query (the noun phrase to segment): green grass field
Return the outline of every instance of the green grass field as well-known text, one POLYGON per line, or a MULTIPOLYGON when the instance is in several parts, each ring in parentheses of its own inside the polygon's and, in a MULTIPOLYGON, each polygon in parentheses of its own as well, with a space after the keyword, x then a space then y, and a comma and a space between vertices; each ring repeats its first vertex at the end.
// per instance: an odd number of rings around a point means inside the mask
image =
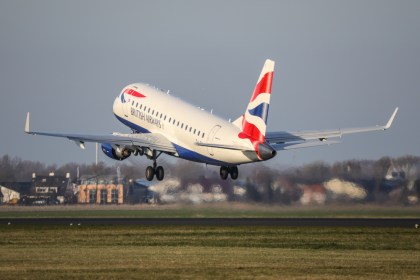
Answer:
MULTIPOLYGON (((61 226, 33 225, 22 226, 1 224, 0 229, 0 279, 186 279, 308 279, 420 279, 420 229, 410 228, 273 227, 177 226, 61 226)), ((218 218, 298 217, 407 218, 420 218, 420 207, 392 207, 359 205, 355 207, 339 206, 297 208, 293 207, 233 204, 198 206, 105 205, 34 207, 0 206, 0 218, 46 218, 50 217, 87 218, 97 217, 164 218, 218 218)))
POLYGON ((420 279, 420 229, 410 228, 362 228, 268 227, 152 226, 30 226, 0 225, 0 267, 1 279, 170 279, 223 279, 227 278, 248 279, 420 279))
POLYGON ((307 207, 253 205, 237 203, 218 203, 216 204, 192 205, 163 205, 159 206, 147 205, 92 205, 48 206, 0 206, 0 218, 58 218, 62 217, 73 218, 117 217, 138 218, 252 218, 324 218, 420 218, 420 206, 405 207, 401 206, 390 206, 364 205, 342 206, 338 205, 307 207))

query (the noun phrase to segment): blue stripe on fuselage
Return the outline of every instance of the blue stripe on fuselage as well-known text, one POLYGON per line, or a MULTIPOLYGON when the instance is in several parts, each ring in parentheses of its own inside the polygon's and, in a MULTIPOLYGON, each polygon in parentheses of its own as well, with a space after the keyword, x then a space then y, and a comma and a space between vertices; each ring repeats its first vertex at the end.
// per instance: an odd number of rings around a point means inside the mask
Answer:
POLYGON ((222 166, 223 165, 230 165, 230 164, 220 161, 211 158, 203 155, 191 150, 187 149, 176 144, 172 143, 175 147, 178 153, 180 158, 186 159, 192 161, 209 164, 214 165, 222 166))
POLYGON ((118 116, 119 115, 114 114, 117 119, 125 125, 129 127, 139 133, 150 133, 150 131, 127 120, 118 116))
MULTIPOLYGON (((214 165, 222 166, 223 165, 230 165, 230 164, 210 158, 194 151, 185 148, 181 146, 174 143, 172 143, 177 151, 180 158, 186 159, 192 161, 214 165)), ((118 116, 118 115, 114 114, 117 119, 125 125, 129 127, 137 132, 144 133, 150 133, 150 131, 127 120, 118 116)))

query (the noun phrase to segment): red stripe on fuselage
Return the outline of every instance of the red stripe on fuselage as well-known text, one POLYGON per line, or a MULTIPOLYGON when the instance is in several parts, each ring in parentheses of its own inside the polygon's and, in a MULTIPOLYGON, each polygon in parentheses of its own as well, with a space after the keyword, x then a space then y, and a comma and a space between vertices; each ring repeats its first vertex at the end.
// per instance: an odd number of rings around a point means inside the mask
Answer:
POLYGON ((258 158, 262 161, 262 159, 259 152, 258 145, 264 143, 265 143, 265 137, 259 130, 256 126, 250 123, 249 123, 243 118, 242 124, 243 128, 243 132, 239 133, 238 137, 242 139, 247 139, 251 142, 256 153, 258 158))
POLYGON ((265 137, 255 125, 250 123, 245 120, 244 121, 243 128, 241 133, 239 133, 247 136, 245 137, 238 136, 241 138, 248 138, 252 140, 252 141, 255 140, 260 142, 263 143, 265 142, 265 137))
POLYGON ((241 132, 241 133, 238 134, 238 137, 242 139, 249 139, 253 146, 254 150, 256 153, 257 156, 261 161, 262 159, 259 152, 258 146, 260 143, 264 143, 265 138, 263 135, 264 140, 262 141, 255 139, 241 132))
POLYGON ((124 92, 125 93, 126 93, 135 97, 137 97, 142 98, 146 96, 142 94, 135 90, 127 88, 124 92))

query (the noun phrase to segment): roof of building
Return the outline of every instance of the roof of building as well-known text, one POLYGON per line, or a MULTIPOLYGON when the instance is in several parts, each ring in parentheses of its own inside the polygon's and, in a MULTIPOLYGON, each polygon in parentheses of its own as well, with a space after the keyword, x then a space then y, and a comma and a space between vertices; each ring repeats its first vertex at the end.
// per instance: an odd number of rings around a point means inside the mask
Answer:
POLYGON ((37 176, 37 177, 28 182, 0 182, 0 185, 15 191, 23 195, 38 195, 42 194, 44 195, 55 194, 59 196, 64 195, 70 183, 70 179, 62 176, 37 176))

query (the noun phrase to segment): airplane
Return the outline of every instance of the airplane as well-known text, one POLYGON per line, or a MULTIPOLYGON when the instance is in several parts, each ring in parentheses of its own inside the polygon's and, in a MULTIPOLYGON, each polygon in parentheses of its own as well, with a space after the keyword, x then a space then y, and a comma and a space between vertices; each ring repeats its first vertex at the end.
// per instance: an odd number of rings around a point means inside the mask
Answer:
POLYGON ((220 177, 225 181, 229 176, 234 180, 238 178, 238 166, 242 164, 265 161, 275 157, 278 151, 335 144, 341 142, 331 139, 340 138, 346 134, 374 131, 386 130, 390 128, 397 113, 398 107, 394 110, 386 125, 356 128, 304 131, 288 131, 267 132, 266 130, 275 62, 267 58, 263 67, 245 112, 238 118, 232 122, 221 118, 209 112, 185 102, 155 87, 142 83, 134 83, 123 88, 113 103, 113 113, 118 120, 131 129, 132 133, 117 133, 97 135, 39 132, 30 130, 30 113, 27 114, 24 132, 28 134, 67 138, 75 142, 83 150, 86 142, 92 142, 101 143, 101 148, 105 155, 115 160, 123 160, 132 155, 137 156, 144 156, 153 161, 153 165, 146 168, 145 176, 147 180, 152 181, 155 176, 158 181, 164 180, 164 168, 156 163, 160 155, 164 154, 210 165, 220 166, 220 177))

